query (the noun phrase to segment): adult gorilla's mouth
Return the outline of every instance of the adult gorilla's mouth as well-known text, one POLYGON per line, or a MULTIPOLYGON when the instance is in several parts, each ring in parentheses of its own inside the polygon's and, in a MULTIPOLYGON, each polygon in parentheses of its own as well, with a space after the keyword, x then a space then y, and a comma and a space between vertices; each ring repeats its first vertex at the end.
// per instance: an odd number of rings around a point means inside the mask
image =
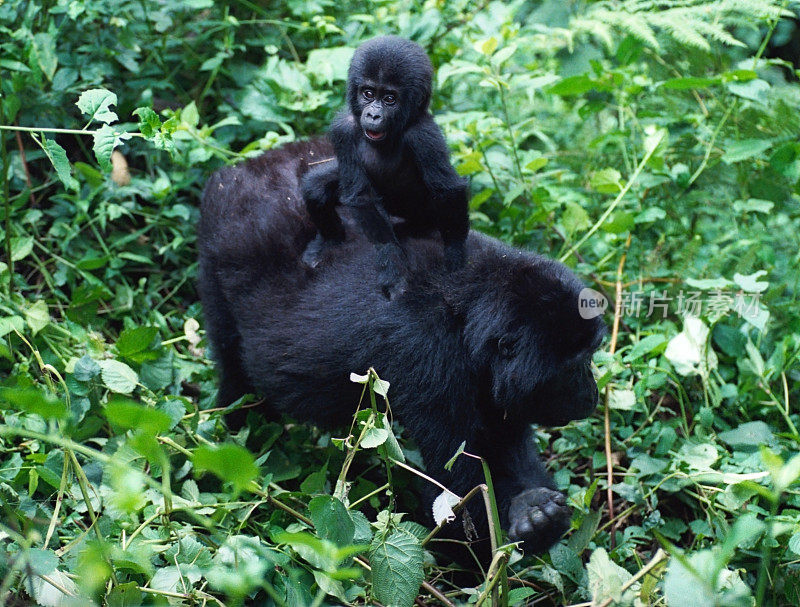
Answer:
POLYGON ((386 134, 385 132, 374 131, 366 129, 365 128, 364 132, 367 138, 373 141, 379 141, 385 138, 386 134))

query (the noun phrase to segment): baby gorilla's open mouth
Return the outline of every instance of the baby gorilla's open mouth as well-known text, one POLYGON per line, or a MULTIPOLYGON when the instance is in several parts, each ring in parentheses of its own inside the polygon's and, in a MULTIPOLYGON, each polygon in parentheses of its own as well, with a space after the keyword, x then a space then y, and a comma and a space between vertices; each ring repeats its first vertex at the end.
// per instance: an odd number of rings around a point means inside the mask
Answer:
POLYGON ((385 138, 386 134, 385 132, 374 131, 365 129, 364 132, 367 138, 373 141, 379 141, 385 138))

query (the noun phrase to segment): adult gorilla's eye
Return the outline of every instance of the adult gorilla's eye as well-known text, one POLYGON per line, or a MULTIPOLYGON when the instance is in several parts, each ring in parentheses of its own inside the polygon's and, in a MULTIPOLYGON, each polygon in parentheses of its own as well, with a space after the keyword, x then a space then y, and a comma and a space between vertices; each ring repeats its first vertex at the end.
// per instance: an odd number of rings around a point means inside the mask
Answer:
POLYGON ((396 97, 393 95, 384 95, 383 100, 384 104, 389 105, 394 105, 396 101, 396 97))
POLYGON ((362 93, 365 99, 370 100, 374 99, 375 95, 373 90, 371 89, 364 89, 362 93))
POLYGON ((499 355, 506 358, 511 358, 514 354, 514 350, 515 340, 511 337, 507 336, 503 336, 498 340, 497 345, 499 355))

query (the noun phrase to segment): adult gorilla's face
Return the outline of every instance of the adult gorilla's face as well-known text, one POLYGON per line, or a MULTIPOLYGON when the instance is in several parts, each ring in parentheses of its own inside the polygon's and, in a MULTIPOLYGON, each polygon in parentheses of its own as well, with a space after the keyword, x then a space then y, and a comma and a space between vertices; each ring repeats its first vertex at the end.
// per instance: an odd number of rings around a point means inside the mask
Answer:
POLYGON ((597 386, 591 370, 591 354, 599 344, 603 334, 602 330, 598 331, 590 346, 565 359, 553 355, 541 338, 528 329, 505 334, 497 341, 496 352, 491 364, 492 394, 493 403, 513 418, 550 426, 564 425, 570 421, 587 417, 592 413, 596 406, 598 398, 597 386))
POLYGON ((597 405, 598 389, 591 370, 591 358, 605 334, 605 326, 600 318, 583 319, 579 313, 578 298, 583 286, 564 266, 553 261, 520 257, 520 264, 506 275, 493 277, 498 289, 489 293, 466 328, 465 334, 475 339, 470 345, 474 348, 478 368, 483 369, 490 386, 492 403, 512 419, 549 425, 558 425, 589 416, 597 405))

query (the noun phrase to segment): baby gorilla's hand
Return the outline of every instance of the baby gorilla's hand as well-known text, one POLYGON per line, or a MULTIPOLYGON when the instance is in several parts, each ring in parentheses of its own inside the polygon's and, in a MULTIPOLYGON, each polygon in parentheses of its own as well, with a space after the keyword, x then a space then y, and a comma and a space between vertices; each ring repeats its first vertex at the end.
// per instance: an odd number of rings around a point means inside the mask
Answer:
POLYGON ((571 511, 566 504, 566 498, 562 493, 543 487, 539 487, 527 490, 512 498, 509 508, 509 536, 512 541, 523 541, 522 549, 527 553, 541 553, 559 539, 569 527, 571 511))

